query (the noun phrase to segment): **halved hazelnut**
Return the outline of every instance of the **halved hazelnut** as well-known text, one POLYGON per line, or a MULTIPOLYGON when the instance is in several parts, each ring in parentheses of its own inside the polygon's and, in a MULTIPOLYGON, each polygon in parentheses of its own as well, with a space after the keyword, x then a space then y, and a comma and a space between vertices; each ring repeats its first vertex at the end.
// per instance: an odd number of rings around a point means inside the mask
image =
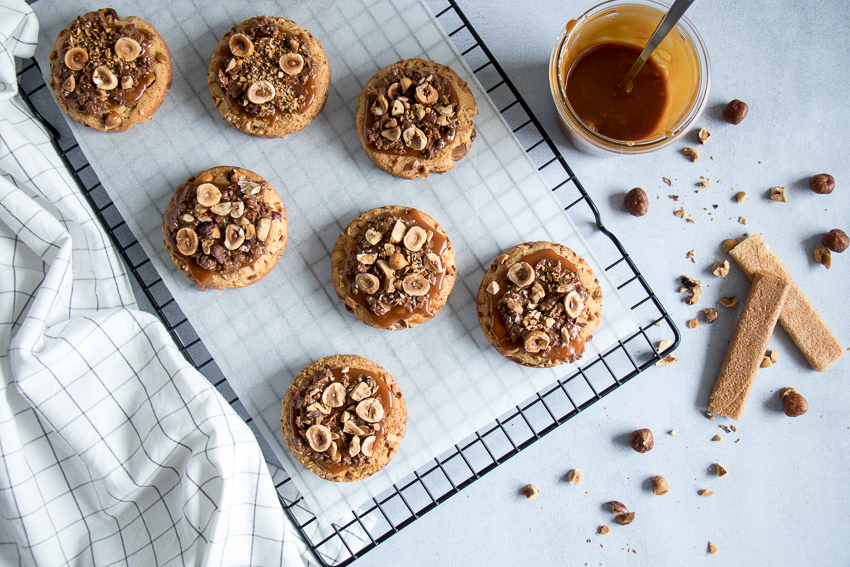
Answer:
POLYGON ((390 235, 390 243, 396 243, 401 242, 405 234, 407 227, 401 220, 396 220, 390 235))
POLYGON ((366 241, 375 246, 383 237, 383 233, 378 232, 373 229, 367 229, 365 236, 366 241))
POLYGON ((71 75, 63 82, 62 86, 62 90, 69 92, 73 92, 75 89, 75 79, 73 75, 71 75))
POLYGON ((433 253, 427 253, 424 259, 424 265, 426 269, 434 273, 438 273, 442 270, 442 266, 440 258, 437 254, 433 253))
POLYGON ((232 53, 238 57, 250 57, 254 52, 254 46, 252 41, 244 34, 233 34, 229 40, 229 46, 232 53))
POLYGON ((388 111, 389 107, 389 103, 384 95, 379 95, 376 99, 374 104, 371 108, 372 114, 376 116, 382 116, 388 111))
POLYGON ((361 445, 359 437, 355 436, 352 439, 349 445, 348 450, 350 457, 354 457, 360 453, 361 445))
POLYGON ((370 265, 374 264, 377 258, 377 254, 357 254, 356 258, 358 262, 366 265, 370 265))
POLYGON ((132 77, 127 75, 126 75, 121 78, 121 88, 125 90, 131 89, 134 85, 134 81, 132 77))
POLYGON ((245 206, 244 201, 234 201, 231 205, 230 216, 233 218, 240 218, 244 214, 245 206))
POLYGON ((367 398, 359 402, 355 410, 356 415, 363 420, 369 423, 378 423, 384 416, 384 410, 380 401, 375 398, 367 398))
POLYGON ((81 47, 74 47, 67 51, 64 58, 64 62, 67 67, 73 71, 78 71, 84 68, 89 59, 87 51, 81 47))
POLYGON ((576 291, 570 291, 564 299, 564 306, 567 314, 574 319, 579 317, 584 307, 584 302, 576 291))
POLYGON ((141 45, 136 41, 131 38, 123 37, 118 39, 114 48, 117 56, 125 61, 130 62, 136 59, 141 53, 141 45))
POLYGON ((334 442, 332 441, 329 446, 325 453, 329 456, 333 458, 334 457, 338 454, 339 450, 338 445, 334 442))
POLYGON ((228 216, 232 209, 232 203, 226 201, 224 202, 220 202, 210 207, 210 210, 213 214, 221 216, 228 216))
POLYGON ((409 264, 407 260, 403 254, 399 252, 395 252, 390 258, 389 263, 390 267, 395 270, 403 268, 409 264))
POLYGON ((329 428, 323 425, 317 425, 310 426, 306 432, 307 441, 312 449, 317 452, 325 452, 331 445, 331 432, 329 428))
POLYGON ((532 353, 536 353, 549 347, 550 339, 547 333, 540 331, 533 331, 524 339, 524 347, 527 352, 532 353))
POLYGON ((370 395, 370 389, 368 385, 364 382, 359 382, 350 393, 350 397, 355 401, 359 401, 364 399, 370 395))
POLYGON ((111 70, 104 66, 99 66, 93 71, 92 80, 95 86, 103 90, 112 90, 118 86, 118 79, 114 73, 111 70))
POLYGON ((263 104, 273 99, 275 95, 275 89, 271 82, 265 80, 261 80, 254 83, 248 88, 247 97, 250 102, 256 104, 263 104))
POLYGON ((375 440, 375 435, 368 437, 362 441, 361 446, 361 452, 367 457, 371 457, 373 453, 375 440))
POLYGON ((535 273, 533 268, 526 262, 518 262, 511 266, 507 273, 508 279, 516 285, 520 287, 524 287, 529 285, 535 281, 535 273))
POLYGON ((304 68, 304 60, 302 56, 296 53, 289 53, 291 54, 286 54, 280 57, 279 62, 280 67, 283 72, 290 76, 298 74, 304 68))
POLYGON ((396 116, 402 114, 404 111, 404 106, 401 100, 395 100, 391 107, 391 115, 396 116))
POLYGON ((347 434, 360 435, 364 435, 366 432, 359 427, 351 420, 345 420, 343 427, 343 433, 347 434))
POLYGON ((422 227, 414 226, 408 230, 403 239, 404 244, 407 249, 413 252, 419 251, 427 241, 427 233, 422 227))
POLYGON ((405 92, 411 86, 413 81, 409 78, 408 77, 404 77, 400 80, 401 90, 403 92, 405 92))
POLYGON ((380 134, 387 139, 392 142, 398 141, 401 136, 401 127, 394 127, 394 128, 383 130, 380 134))
POLYGON ((415 97, 418 102, 424 104, 435 104, 439 98, 439 94, 430 83, 424 83, 416 88, 415 97))
POLYGON ((380 280, 374 275, 366 273, 359 273, 355 278, 355 283, 360 290, 367 294, 374 294, 380 289, 380 280))
POLYGON ((385 277, 390 277, 394 275, 394 271, 389 265, 386 260, 378 260, 377 265, 379 269, 385 277))
POLYGON ((232 224, 227 226, 225 234, 225 247, 230 250, 236 250, 242 245, 245 239, 244 236, 244 229, 232 224))
POLYGON ((452 106, 447 105, 445 106, 441 106, 436 108, 437 111, 441 116, 448 117, 452 116, 454 113, 452 106))
POLYGON ((427 138, 423 131, 415 127, 410 127, 404 131, 402 135, 406 145, 415 151, 421 151, 427 144, 427 138))
POLYGON ((256 231, 258 240, 265 241, 270 231, 271 221, 265 218, 258 222, 256 231))
POLYGON ((430 282, 420 275, 415 274, 411 274, 404 278, 402 285, 404 292, 411 296, 423 296, 427 294, 430 289, 430 282))
POLYGON ((245 233, 245 237, 246 241, 253 240, 256 236, 256 229, 254 225, 249 223, 250 224, 244 225, 245 233))
POLYGON ((394 83, 388 88, 387 95, 391 100, 396 98, 400 94, 401 86, 398 82, 394 83))
POLYGON ((197 250, 199 241, 196 232, 190 228, 186 227, 179 229, 176 235, 176 243, 178 251, 185 256, 192 256, 197 250))
POLYGON ((340 382, 335 382, 326 387, 321 396, 322 403, 333 408, 340 407, 344 404, 346 396, 346 389, 340 382))
POLYGON ((412 110, 417 122, 421 121, 425 117, 426 113, 425 107, 420 104, 414 104, 412 110))

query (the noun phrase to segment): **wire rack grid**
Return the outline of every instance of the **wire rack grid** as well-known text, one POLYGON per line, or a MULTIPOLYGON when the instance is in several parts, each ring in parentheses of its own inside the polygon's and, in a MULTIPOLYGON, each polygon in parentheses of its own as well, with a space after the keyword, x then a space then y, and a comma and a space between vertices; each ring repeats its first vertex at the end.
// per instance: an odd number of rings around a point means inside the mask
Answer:
MULTIPOLYGON (((662 359, 655 346, 660 338, 675 337, 665 354, 673 351, 681 342, 678 329, 617 238, 603 226, 599 211, 551 139, 454 0, 427 0, 439 21, 579 229, 639 321, 639 330, 509 411, 350 514, 346 519, 331 526, 331 532, 318 529, 318 522, 289 478, 281 469, 274 477, 282 505, 321 565, 340 567, 349 564, 411 523, 662 359)), ((54 147, 93 209, 142 292, 141 305, 158 315, 183 354, 224 396, 264 444, 249 415, 170 293, 95 175, 70 130, 60 133, 37 109, 53 101, 35 60, 19 61, 17 74, 21 93, 26 103, 50 132, 54 147)), ((263 451, 270 463, 279 466, 270 449, 263 451)))

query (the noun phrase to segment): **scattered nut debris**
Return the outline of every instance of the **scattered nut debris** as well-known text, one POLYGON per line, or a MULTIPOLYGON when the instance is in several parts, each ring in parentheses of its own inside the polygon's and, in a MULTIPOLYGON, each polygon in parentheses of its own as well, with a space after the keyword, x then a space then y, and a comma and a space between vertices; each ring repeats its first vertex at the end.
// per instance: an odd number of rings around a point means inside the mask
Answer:
POLYGON ((831 266, 831 252, 826 246, 822 245, 815 248, 814 253, 814 257, 815 261, 821 264, 828 270, 831 266))
POLYGON ((728 474, 728 471, 721 465, 719 463, 715 463, 714 468, 715 466, 715 471, 718 477, 722 478, 728 474))
POLYGON ((815 175, 811 178, 809 184, 813 192, 820 194, 828 194, 832 193, 835 187, 835 180, 833 176, 825 173, 815 175))
POLYGON ((718 553, 718 548, 713 542, 709 541, 708 544, 708 549, 709 553, 713 555, 718 553))
POLYGON ((642 428, 632 432, 629 438, 629 444, 634 450, 640 453, 644 453, 650 451, 654 446, 654 438, 652 432, 646 428, 642 428))
POLYGON ((705 417, 711 420, 714 420, 714 415, 712 412, 708 411, 705 412, 705 417))
POLYGON ((666 177, 662 177, 662 181, 668 185, 668 186, 672 186, 672 183, 670 179, 666 177))
POLYGON ((723 118, 727 123, 735 125, 740 124, 747 115, 749 110, 747 104, 737 99, 731 100, 723 110, 723 118))
POLYGON ((784 387, 780 390, 779 395, 780 399, 784 400, 784 404, 783 409, 786 415, 790 417, 797 417, 805 414, 808 410, 808 401, 793 388, 784 387))
POLYGON ((700 496, 709 497, 713 495, 714 493, 713 491, 705 489, 703 489, 699 491, 700 496))
POLYGON ((630 513, 619 514, 614 518, 617 523, 621 525, 626 525, 631 524, 635 517, 635 512, 628 512, 630 513))
POLYGON ((744 200, 746 196, 746 192, 744 191, 740 191, 742 192, 739 192, 734 196, 737 202, 740 203, 744 200))
POLYGON ((674 354, 668 354, 663 358, 655 363, 655 366, 666 366, 675 363, 678 359, 674 354))
POLYGON ((702 310, 704 314, 707 323, 711 323, 716 320, 718 315, 716 309, 712 308, 707 308, 702 310))
POLYGON ((672 343, 670 340, 665 339, 661 341, 660 341, 658 345, 657 350, 656 352, 660 353, 669 348, 672 343))
POLYGON ((687 214, 684 208, 682 208, 675 211, 674 210, 674 215, 680 218, 685 218, 686 214, 687 214))
POLYGON ((711 187, 710 179, 704 179, 706 180, 697 183, 696 185, 699 187, 703 188, 707 188, 711 187))
POLYGON ((765 356, 765 358, 764 356, 760 365, 761 368, 766 368, 772 366, 772 362, 769 357, 765 356))
POLYGON ((736 426, 735 425, 731 425, 730 427, 733 432, 736 432, 737 430, 736 426))
POLYGON ((738 222, 745 225, 747 224, 747 220, 746 217, 741 216, 740 218, 739 216, 738 222))
POLYGON ((696 224, 696 220, 691 217, 689 217, 685 219, 686 221, 687 222, 696 224))
POLYGON ((770 187, 770 199, 779 202, 786 202, 787 200, 785 193, 785 187, 778 186, 776 187, 770 187))
POLYGON ((636 186, 627 193, 624 199, 624 204, 630 215, 637 217, 644 216, 648 210, 648 198, 644 190, 636 186))
POLYGON ((689 320, 687 324, 689 328, 693 329, 699 326, 699 320, 696 318, 689 320))
POLYGON ((699 295, 691 295, 687 297, 686 297, 685 301, 690 305, 694 305, 698 303, 699 299, 699 295))
POLYGON ((693 262, 696 263, 696 258, 695 260, 696 252, 695 250, 691 250, 686 253, 686 258, 692 259, 693 262))
POLYGON ((714 275, 720 277, 724 277, 729 274, 730 266, 728 259, 721 262, 717 262, 713 264, 712 269, 714 275))
POLYGON ((692 148, 688 147, 687 147, 683 149, 682 148, 682 153, 686 156, 690 157, 691 161, 693 162, 697 162, 699 158, 699 156, 696 150, 692 148))
POLYGON ((610 532, 610 528, 605 525, 601 525, 598 530, 598 534, 602 535, 606 535, 610 532))
POLYGON ((617 514, 622 514, 627 512, 627 507, 622 503, 618 501, 611 501, 607 503, 610 508, 612 513, 617 514))
POLYGON ((772 363, 776 364, 778 361, 778 351, 774 350, 771 350, 768 356, 772 363))
POLYGON ((536 500, 539 496, 539 490, 535 485, 529 484, 521 489, 521 493, 525 496, 527 500, 536 500))
POLYGON ((722 306, 731 309, 735 307, 738 301, 738 296, 732 296, 730 297, 721 297, 718 301, 722 306))
POLYGON ((712 441, 718 442, 722 440, 722 437, 718 434, 716 434, 712 439, 712 441))
POLYGON ((677 430, 673 429, 668 432, 670 434, 668 435, 674 436, 676 435, 676 431, 677 430))
POLYGON ((577 485, 581 483, 582 478, 583 474, 578 469, 574 469, 568 472, 568 483, 571 485, 577 485))
POLYGON ((700 142, 704 145, 710 136, 710 135, 709 131, 705 128, 701 128, 698 133, 698 138, 700 142))
POLYGON ((663 495, 668 493, 670 488, 669 483, 664 477, 659 475, 653 478, 653 486, 652 490, 655 495, 663 495))
POLYGON ((730 433, 730 428, 725 425, 722 425, 722 424, 718 426, 727 433, 730 433))
POLYGON ((822 244, 828 248, 832 252, 841 253, 847 249, 850 244, 850 239, 844 231, 840 229, 832 229, 822 237, 822 244))
POLYGON ((677 201, 679 200, 679 196, 677 195, 668 195, 668 198, 673 199, 671 200, 677 201))
POLYGON ((727 253, 741 242, 737 239, 725 239, 722 244, 723 253, 727 253))

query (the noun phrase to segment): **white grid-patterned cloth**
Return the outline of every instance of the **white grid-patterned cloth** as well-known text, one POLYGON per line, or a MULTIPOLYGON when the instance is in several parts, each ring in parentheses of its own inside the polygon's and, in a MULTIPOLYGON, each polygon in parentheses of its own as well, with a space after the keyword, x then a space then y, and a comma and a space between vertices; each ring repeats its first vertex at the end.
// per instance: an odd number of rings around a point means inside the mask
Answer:
POLYGON ((124 267, 52 147, 47 134, 17 95, 14 57, 32 57, 39 25, 24 0, 0 0, 0 305, 0 565, 302 565, 299 543, 284 515, 253 433, 204 377, 186 363, 158 319, 137 309, 124 267))

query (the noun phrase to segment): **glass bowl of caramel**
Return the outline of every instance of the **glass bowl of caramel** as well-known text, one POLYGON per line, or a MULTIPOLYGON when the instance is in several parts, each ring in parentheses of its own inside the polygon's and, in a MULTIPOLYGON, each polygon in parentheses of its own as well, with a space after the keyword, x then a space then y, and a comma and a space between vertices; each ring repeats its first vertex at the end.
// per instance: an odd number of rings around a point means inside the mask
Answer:
POLYGON ((648 153, 668 146, 692 129, 706 107, 710 88, 710 62, 706 47, 699 33, 690 21, 683 17, 659 46, 638 74, 630 91, 623 90, 619 84, 637 58, 670 5, 654 0, 608 0, 593 6, 568 22, 554 47, 550 62, 550 86, 562 131, 576 148, 587 153, 598 155, 648 153))

